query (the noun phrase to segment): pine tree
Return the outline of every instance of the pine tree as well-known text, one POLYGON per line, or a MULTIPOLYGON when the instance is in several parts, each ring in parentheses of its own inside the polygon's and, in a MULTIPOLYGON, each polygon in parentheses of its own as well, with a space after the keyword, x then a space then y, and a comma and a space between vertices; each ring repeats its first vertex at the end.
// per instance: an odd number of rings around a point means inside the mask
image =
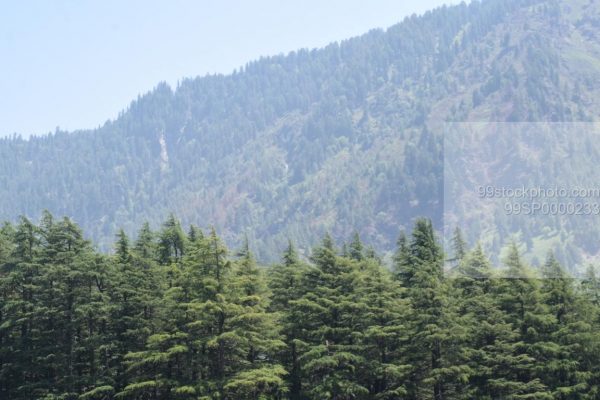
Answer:
POLYGON ((402 284, 405 288, 407 286, 410 280, 413 275, 413 269, 410 263, 410 252, 408 244, 408 240, 405 232, 401 232, 397 241, 397 246, 396 251, 393 258, 393 269, 394 273, 397 278, 402 284))
POLYGON ((150 228, 149 223, 145 222, 142 227, 138 233, 138 236, 133 249, 134 253, 141 258, 147 260, 154 258, 156 251, 154 241, 154 234, 150 228))
POLYGON ((96 329, 106 317, 102 295, 98 293, 94 283, 98 273, 96 269, 102 263, 93 255, 90 243, 84 240, 81 230, 67 217, 56 223, 49 214, 45 214, 40 228, 42 240, 40 258, 45 266, 39 297, 46 307, 39 310, 42 321, 40 335, 46 343, 46 349, 51 355, 53 362, 48 364, 49 369, 44 389, 39 390, 51 395, 74 396, 101 381, 111 379, 103 373, 97 374, 100 370, 96 347, 104 338, 104 332, 96 329), (89 303, 95 303, 99 310, 92 310, 89 303))
POLYGON ((117 235, 117 241, 115 245, 115 253, 117 257, 117 262, 124 264, 130 262, 130 250, 129 239, 123 230, 124 229, 120 229, 117 235))
POLYGON ((306 264, 302 263, 299 259, 295 248, 291 241, 290 241, 282 257, 282 262, 272 267, 269 272, 268 277, 268 283, 271 294, 271 301, 270 308, 275 312, 282 312, 287 309, 289 301, 297 299, 301 294, 301 279, 307 268, 306 264))
POLYGON ((299 399, 301 395, 301 369, 296 339, 300 336, 300 330, 298 321, 294 320, 288 312, 291 302, 299 299, 303 294, 302 278, 309 267, 300 261, 292 241, 288 241, 288 245, 283 255, 281 263, 272 267, 268 275, 268 283, 271 294, 270 310, 278 315, 284 340, 287 346, 279 355, 282 364, 288 373, 287 379, 290 391, 289 395, 291 399, 299 399))
POLYGON ((362 386, 368 388, 370 398, 383 399, 392 399, 405 398, 407 394, 406 385, 410 369, 404 349, 404 344, 408 338, 409 328, 406 322, 410 314, 409 303, 403 296, 403 290, 398 282, 393 279, 392 275, 376 261, 372 258, 362 262, 360 266, 360 272, 356 274, 354 300, 358 305, 358 323, 362 326, 361 335, 357 337, 359 351, 364 360, 358 367, 358 374, 362 386))
POLYGON ((14 227, 5 225, 3 229, 4 239, 12 241, 12 246, 7 246, 3 253, 6 263, 2 265, 1 277, 2 281, 2 303, 0 304, 2 316, 2 359, 1 384, 2 392, 9 398, 34 398, 36 391, 35 381, 42 378, 46 365, 42 365, 34 370, 29 367, 35 363, 39 349, 43 350, 45 344, 40 342, 34 335, 36 328, 36 317, 35 312, 38 307, 36 299, 39 289, 39 282, 42 266, 39 262, 39 237, 38 230, 26 217, 21 217, 18 224, 14 227))
POLYGON ((167 311, 163 332, 150 336, 144 350, 127 355, 130 370, 134 372, 134 380, 122 391, 122 396, 136 398, 142 396, 159 399, 170 398, 172 393, 178 398, 196 398, 206 396, 237 399, 253 398, 278 399, 285 391, 284 378, 285 370, 274 362, 274 355, 285 345, 279 338, 274 316, 267 311, 268 305, 265 281, 247 246, 243 248, 238 262, 233 266, 226 258, 226 250, 213 229, 209 237, 199 238, 190 244, 182 262, 176 266, 172 283, 165 293, 164 303, 167 311))
POLYGON ((410 377, 407 386, 408 398, 425 398, 444 399, 450 396, 456 384, 466 380, 469 370, 456 353, 459 344, 464 338, 466 332, 456 319, 451 306, 443 273, 443 253, 436 240, 431 221, 419 218, 415 223, 410 244, 406 247, 405 241, 401 239, 397 262, 397 274, 406 288, 406 294, 411 303, 412 312, 409 320, 411 324, 407 349, 409 356, 408 361, 411 365, 410 377))
POLYGON ((297 349, 302 372, 302 391, 310 398, 349 399, 368 395, 369 389, 361 384, 357 374, 359 365, 364 361, 356 346, 355 340, 359 327, 357 316, 358 308, 353 299, 354 266, 350 261, 337 257, 332 238, 326 234, 321 245, 315 249, 312 258, 314 265, 303 276, 302 283, 304 294, 297 300, 289 301, 289 321, 295 321, 295 326, 290 327, 290 331, 297 332, 298 336, 293 339, 297 349))
POLYGON ((587 380, 587 395, 582 398, 591 399, 600 399, 600 372, 597 367, 597 361, 600 356, 600 338, 597 333, 600 329, 600 282, 595 267, 590 265, 587 269, 580 286, 580 291, 581 295, 580 304, 581 309, 586 311, 580 314, 590 326, 590 332, 581 340, 582 346, 579 352, 581 368, 585 371, 590 371, 587 380))
MULTIPOLYGON (((128 373, 128 382, 119 394, 122 398, 130 399, 146 398, 150 399, 197 398, 201 393, 202 388, 198 384, 198 380, 208 386, 203 375, 202 355, 198 349, 201 345, 198 338, 192 336, 197 327, 189 327, 195 320, 196 311, 192 308, 198 304, 211 289, 210 281, 212 276, 205 260, 208 252, 208 244, 203 241, 190 242, 190 248, 184 260, 161 267, 166 269, 162 275, 169 278, 160 301, 162 311, 156 321, 159 329, 148 336, 144 344, 136 349, 131 348, 125 357, 128 373)), ((168 250, 169 256, 165 258, 165 237, 169 236, 168 228, 164 228, 159 240, 163 253, 159 258, 160 262, 173 261, 171 257, 172 249, 168 250)), ((176 227, 178 223, 172 218, 164 226, 176 227)))
POLYGON ((125 355, 129 352, 135 352, 143 350, 147 340, 154 331, 161 293, 160 275, 152 262, 141 256, 150 254, 150 245, 143 242, 149 233, 147 225, 145 225, 136 244, 136 249, 132 251, 129 245, 129 239, 123 231, 118 234, 109 282, 107 282, 107 294, 110 300, 109 315, 110 331, 112 336, 110 346, 105 349, 112 354, 107 356, 114 369, 115 377, 114 381, 115 391, 119 391, 125 386, 128 379, 125 361, 125 355))
POLYGON ((274 399, 286 392, 285 382, 283 378, 287 373, 284 368, 275 362, 275 355, 285 348, 285 344, 280 336, 276 316, 268 311, 268 293, 265 280, 251 252, 246 238, 231 281, 232 303, 239 307, 236 311, 237 315, 230 317, 231 325, 227 341, 236 340, 238 351, 243 349, 245 353, 238 360, 232 361, 236 366, 235 371, 224 386, 224 392, 237 399, 274 399))
POLYGON ((589 303, 595 307, 600 307, 600 279, 598 276, 597 269, 593 265, 589 265, 585 272, 584 276, 581 283, 581 291, 584 297, 589 303))
POLYGON ((470 370, 468 384, 464 394, 466 398, 478 398, 485 399, 508 398, 512 395, 518 396, 519 388, 521 384, 514 375, 510 373, 508 366, 519 365, 522 361, 519 349, 519 334, 508 321, 508 316, 501 308, 497 298, 498 282, 492 270, 490 263, 479 244, 474 249, 465 255, 458 266, 453 281, 456 296, 460 305, 459 314, 463 316, 462 321, 469 328, 468 337, 464 351, 470 370))
POLYGON ((505 260, 506 269, 498 286, 498 299, 501 308, 506 315, 506 321, 512 325, 515 330, 515 337, 511 344, 513 350, 511 360, 505 367, 505 380, 518 383, 510 386, 510 395, 525 398, 552 398, 549 390, 537 376, 536 367, 535 351, 532 347, 540 338, 538 328, 542 325, 547 323, 542 303, 540 303, 538 282, 532 273, 522 261, 516 243, 512 242, 509 248, 509 252, 505 260))
POLYGON ((538 328, 540 337, 532 347, 537 362, 536 372, 540 379, 551 391, 553 398, 568 399, 575 399, 580 398, 588 392, 586 382, 591 374, 591 370, 586 371, 579 357, 584 353, 591 328, 590 324, 581 317, 584 312, 576 296, 573 279, 567 275, 551 252, 542 269, 542 278, 540 290, 541 300, 546 307, 547 317, 543 320, 544 324, 538 328))
POLYGON ((11 306, 14 297, 13 282, 11 279, 13 266, 11 264, 11 255, 13 251, 13 245, 14 229, 11 224, 5 223, 0 229, 0 325, 3 329, 0 329, 0 398, 10 398, 11 394, 12 364, 14 355, 11 349, 13 344, 14 318, 14 310, 11 306))
POLYGON ((172 263, 178 263, 183 256, 185 251, 185 244, 187 239, 181 227, 180 223, 172 213, 163 225, 163 227, 159 234, 158 251, 159 262, 164 265, 168 265, 172 263))
POLYGON ((190 227, 188 233, 187 238, 190 243, 194 243, 204 238, 204 234, 203 233, 200 229, 193 225, 190 225, 190 227))
POLYGON ((364 259, 363 249, 363 245, 360 239, 358 232, 355 232, 351 241, 348 247, 349 249, 348 253, 349 257, 350 258, 357 261, 360 261, 364 259))

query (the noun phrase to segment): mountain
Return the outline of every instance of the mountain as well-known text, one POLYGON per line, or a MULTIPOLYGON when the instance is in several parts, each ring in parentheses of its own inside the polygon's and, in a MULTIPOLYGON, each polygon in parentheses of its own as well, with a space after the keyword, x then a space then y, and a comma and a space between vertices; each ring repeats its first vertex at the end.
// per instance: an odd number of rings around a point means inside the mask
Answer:
POLYGON ((316 50, 303 50, 253 61, 229 75, 213 75, 181 81, 175 89, 163 83, 137 99, 115 119, 94 130, 54 133, 25 140, 17 136, 0 140, 0 218, 13 219, 21 213, 36 219, 43 209, 72 217, 104 248, 110 248, 120 224, 130 234, 145 220, 156 226, 172 212, 181 217, 184 224, 215 225, 228 243, 237 244, 245 233, 261 261, 273 261, 291 238, 305 255, 325 230, 338 239, 348 239, 355 230, 380 251, 391 251, 399 232, 417 216, 428 216, 441 226, 443 213, 444 123, 455 121, 588 121, 597 118, 599 64, 600 8, 597 1, 571 1, 489 0, 436 9, 421 16, 412 16, 386 30, 378 30, 316 50))

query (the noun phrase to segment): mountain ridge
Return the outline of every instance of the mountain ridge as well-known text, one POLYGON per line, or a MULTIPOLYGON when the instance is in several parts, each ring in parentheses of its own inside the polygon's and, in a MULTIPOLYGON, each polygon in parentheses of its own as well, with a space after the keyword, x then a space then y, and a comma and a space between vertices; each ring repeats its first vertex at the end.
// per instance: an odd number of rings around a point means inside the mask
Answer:
MULTIPOLYGON (((56 214, 72 215, 105 248, 110 248, 118 227, 114 221, 130 221, 123 227, 130 235, 145 219, 156 225, 174 211, 186 224, 215 225, 228 242, 236 243, 246 233, 261 260, 272 261, 290 237, 306 255, 316 239, 328 229, 338 239, 347 239, 355 229, 381 252, 392 248, 399 231, 418 215, 430 215, 438 225, 441 220, 441 161, 440 124, 451 120, 553 118, 574 105, 545 104, 520 87, 527 84, 529 60, 524 58, 523 70, 515 71, 517 84, 510 84, 510 68, 500 61, 515 58, 510 46, 525 49, 536 44, 536 24, 547 30, 547 20, 564 18, 559 4, 551 1, 499 1, 493 0, 440 8, 405 20, 385 30, 378 30, 315 50, 301 50, 288 54, 262 58, 229 75, 214 75, 184 80, 174 89, 163 83, 135 101, 115 119, 98 128, 73 135, 60 132, 26 141, 17 138, 0 140, 1 170, 5 176, 1 218, 11 218, 22 213, 36 218, 44 207, 56 214), (506 41, 503 30, 529 23, 531 32, 520 28, 506 41), (520 108, 531 115, 510 112, 520 108), (522 12, 532 20, 523 22, 522 12)), ((541 80, 533 86, 543 89, 548 82, 541 80)))

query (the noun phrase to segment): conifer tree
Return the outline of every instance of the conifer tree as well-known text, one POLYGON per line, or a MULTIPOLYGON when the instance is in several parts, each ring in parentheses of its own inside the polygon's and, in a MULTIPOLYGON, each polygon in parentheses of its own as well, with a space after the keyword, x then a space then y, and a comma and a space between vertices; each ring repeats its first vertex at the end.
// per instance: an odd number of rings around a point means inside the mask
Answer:
POLYGON ((350 243, 348 247, 349 248, 348 252, 349 258, 350 258, 356 261, 361 261, 364 257, 363 249, 363 245, 360 239, 358 232, 354 232, 352 240, 350 243))
POLYGON ((516 376, 512 375, 506 367, 510 365, 517 365, 522 362, 518 347, 519 339, 519 332, 507 321, 508 317, 501 308, 497 298, 498 282, 490 263, 479 244, 464 256, 459 265, 453 278, 453 284, 456 290, 454 293, 460 305, 459 315, 465 316, 461 319, 468 327, 468 336, 464 351, 470 369, 468 385, 464 393, 466 398, 509 398, 521 384, 516 376))
POLYGON ((581 286, 580 288, 585 300, 595 307, 600 307, 600 279, 598 276, 597 269, 593 265, 589 265, 585 272, 585 273, 581 282, 581 286))
POLYGON ((230 315, 230 329, 228 340, 237 342, 237 351, 243 350, 240 358, 232 361, 236 366, 232 371, 232 375, 224 386, 224 391, 233 398, 240 399, 255 398, 274 399, 286 392, 284 377, 287 373, 283 367, 276 363, 276 356, 285 346, 279 333, 276 316, 268 311, 268 293, 264 278, 249 248, 248 239, 246 238, 234 271, 231 283, 231 301, 238 307, 235 311, 236 315, 230 315))
POLYGON ((196 226, 192 225, 191 224, 188 233, 187 238, 190 243, 194 243, 199 240, 202 240, 204 235, 203 234, 202 230, 198 229, 196 226))
POLYGON ((172 213, 165 222, 162 229, 159 234, 158 251, 159 262, 164 265, 170 265, 168 264, 179 262, 183 255, 185 250, 185 243, 187 239, 181 227, 180 223, 172 213))
POLYGON ((37 388, 33 381, 42 379, 40 375, 44 373, 47 366, 43 365, 38 369, 30 370, 37 357, 38 349, 42 351, 52 351, 43 348, 47 344, 34 337, 33 332, 36 328, 35 321, 35 312, 38 307, 36 303, 36 296, 39 292, 39 281, 42 266, 39 262, 39 240, 38 230, 26 217, 20 217, 18 223, 14 228, 5 226, 3 232, 10 232, 12 243, 12 249, 4 252, 7 263, 2 266, 2 286, 3 290, 2 315, 3 322, 2 329, 3 344, 2 353, 2 391, 9 398, 25 398, 35 396, 37 388))
POLYGON ((363 358, 357 348, 354 337, 358 334, 359 325, 355 317, 359 309, 353 301, 353 265, 348 259, 341 259, 337 256, 332 239, 327 233, 320 246, 315 249, 312 258, 314 265, 303 275, 304 294, 297 300, 289 301, 289 318, 298 324, 290 329, 299 335, 294 339, 299 355, 302 373, 302 390, 308 398, 346 399, 357 398, 368 395, 369 389, 361 384, 358 375, 358 366, 363 362, 363 358))
POLYGON ((576 297, 573 278, 569 277, 551 252, 542 269, 542 278, 540 290, 540 296, 547 314, 543 325, 538 328, 541 337, 532 346, 537 363, 536 371, 541 381, 545 383, 554 398, 571 399, 580 398, 586 394, 588 389, 586 383, 591 373, 583 364, 580 356, 586 351, 591 325, 581 317, 584 310, 579 308, 583 305, 576 297))
POLYGON ((270 309, 276 312, 282 312, 287 309, 289 301, 297 299, 302 293, 301 279, 307 268, 307 265, 299 260, 296 250, 292 242, 290 240, 286 249, 282 257, 282 262, 274 266, 269 270, 268 279, 268 283, 271 294, 271 298, 270 309))
POLYGON ((285 392, 284 380, 285 370, 274 362, 274 355, 285 345, 279 338, 274 316, 267 311, 268 303, 265 281, 246 245, 243 249, 239 261, 233 266, 226 258, 226 250, 213 230, 207 238, 199 237, 190 244, 187 252, 173 277, 173 283, 165 294, 165 306, 167 310, 164 332, 150 336, 145 350, 128 354, 130 368, 134 374, 134 379, 121 394, 126 397, 146 396, 163 399, 173 394, 178 398, 196 398, 204 396, 216 396, 235 399, 255 398, 276 399, 285 392))
POLYGON ((582 398, 589 399, 596 399, 600 398, 600 372, 597 367, 597 361, 600 356, 600 338, 597 333, 600 329, 600 283, 595 266, 589 265, 580 284, 580 306, 583 310, 580 314, 590 326, 590 331, 586 337, 582 338, 583 345, 579 352, 581 367, 584 371, 589 371, 586 382, 587 384, 587 395, 582 398))
POLYGON ((10 398, 10 391, 11 389, 9 379, 11 379, 12 367, 11 365, 14 355, 11 348, 13 342, 11 334, 13 330, 14 318, 14 311, 11 306, 13 299, 13 283, 10 278, 12 274, 11 269, 13 268, 10 261, 14 232, 13 228, 11 224, 5 223, 0 228, 0 324, 3 328, 0 331, 0 398, 10 398))
POLYGON ((39 256, 44 265, 44 273, 40 280, 39 300, 46 306, 40 310, 40 317, 43 321, 39 335, 46 342, 46 349, 52 356, 53 362, 48 364, 49 370, 45 380, 39 381, 38 394, 73 396, 94 386, 99 382, 110 380, 109 371, 100 372, 97 347, 105 338, 105 332, 97 328, 106 317, 106 310, 103 306, 104 300, 101 294, 97 293, 96 280, 103 272, 99 270, 102 264, 92 253, 90 243, 83 239, 82 231, 67 217, 56 223, 48 212, 44 214, 40 230, 42 245, 39 256), (94 304, 98 309, 92 310, 94 304))
POLYGON ((117 257, 117 262, 124 264, 128 263, 130 260, 130 248, 129 239, 123 230, 124 229, 120 229, 117 235, 117 241, 115 245, 115 253, 117 257))
POLYGON ((272 267, 268 275, 268 282, 271 293, 270 310, 278 315, 281 326, 281 331, 287 346, 279 355, 282 363, 288 373, 287 380, 289 384, 289 396, 293 399, 299 399, 301 395, 301 369, 296 339, 299 337, 301 328, 296 320, 292 319, 289 311, 289 303, 298 299, 304 294, 302 282, 302 278, 306 272, 308 266, 300 261, 293 243, 288 240, 288 245, 282 257, 282 262, 272 267))
POLYGON ((125 360, 125 355, 129 352, 141 351, 144 347, 149 336, 154 332, 157 319, 156 311, 160 300, 161 292, 158 273, 150 260, 146 260, 141 256, 150 254, 149 244, 143 243, 144 235, 148 235, 147 226, 143 227, 134 252, 130 249, 128 236, 122 231, 118 234, 115 246, 115 254, 112 268, 111 279, 108 283, 107 294, 110 299, 110 315, 109 320, 112 337, 110 351, 114 354, 109 358, 115 369, 115 390, 120 391, 125 386, 128 379, 125 360))
POLYGON ((444 399, 451 395, 454 384, 466 380, 469 370, 468 366, 462 363, 457 353, 458 345, 465 335, 464 329, 456 319, 449 302, 447 289, 443 274, 443 253, 436 240, 431 221, 419 218, 415 223, 410 244, 406 246, 401 236, 399 252, 397 258, 397 273, 406 288, 406 294, 412 306, 410 319, 411 329, 408 340, 407 350, 411 367, 409 382, 407 386, 408 398, 425 398, 444 399))
POLYGON ((508 254, 504 262, 506 266, 503 276, 498 285, 498 300, 501 308, 506 315, 506 321, 512 325, 515 330, 515 336, 511 344, 514 349, 512 353, 519 362, 512 361, 505 366, 506 380, 519 383, 514 385, 509 389, 512 396, 540 398, 551 398, 550 392, 537 375, 536 368, 535 350, 532 346, 540 339, 539 327, 547 323, 546 318, 540 298, 538 281, 530 270, 521 260, 517 244, 513 241, 509 246, 508 254))
POLYGON ((401 283, 406 288, 413 274, 413 270, 410 265, 410 252, 408 244, 408 240, 406 234, 402 230, 397 241, 396 251, 393 258, 393 270, 396 277, 401 283))
POLYGON ((392 275, 374 259, 371 258, 362 262, 360 272, 356 275, 354 300, 358 305, 359 323, 362 327, 362 333, 357 344, 364 361, 358 367, 358 374, 362 386, 368 388, 369 395, 377 399, 392 399, 405 398, 407 394, 406 384, 410 367, 407 363, 407 355, 404 351, 404 344, 408 338, 409 330, 407 319, 410 314, 409 302, 404 298, 400 284, 393 279, 392 275))
POLYGON ((149 223, 145 222, 142 226, 138 233, 137 239, 136 239, 133 250, 136 255, 145 260, 149 260, 155 257, 155 252, 156 252, 154 240, 154 234, 150 228, 149 223))

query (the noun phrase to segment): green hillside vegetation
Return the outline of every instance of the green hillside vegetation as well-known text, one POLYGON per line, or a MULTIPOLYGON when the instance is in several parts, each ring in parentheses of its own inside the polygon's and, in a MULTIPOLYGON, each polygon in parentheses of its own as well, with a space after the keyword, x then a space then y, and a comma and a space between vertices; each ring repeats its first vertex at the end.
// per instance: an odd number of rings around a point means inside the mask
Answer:
POLYGON ((383 266, 377 253, 355 234, 339 248, 327 233, 306 261, 299 256, 292 242, 285 247, 277 264, 259 268, 246 240, 237 251, 229 251, 214 230, 204 231, 192 226, 184 231, 178 219, 170 216, 156 233, 143 224, 135 240, 119 231, 112 255, 98 253, 71 220, 44 213, 38 225, 23 217, 15 224, 6 223, 0 231, 0 398, 8 400, 211 399, 338 399, 599 399, 600 317, 600 279, 592 267, 584 280, 573 280, 550 253, 539 275, 532 272, 522 261, 515 243, 508 252, 501 269, 494 269, 479 245, 470 250, 457 234, 454 253, 444 256, 429 219, 417 219, 411 234, 399 236, 392 271, 383 266), (443 271, 444 258, 453 258, 455 269, 443 271))
POLYGON ((300 50, 251 62, 231 74, 184 79, 174 89, 163 83, 131 103, 118 117, 93 130, 70 133, 61 131, 23 141, 18 135, 0 140, 0 218, 9 219, 21 214, 37 220, 41 208, 76 219, 100 248, 107 250, 121 225, 130 236, 146 220, 155 230, 171 211, 179 215, 185 224, 214 225, 228 242, 240 245, 247 234, 259 260, 275 261, 290 237, 297 243, 299 253, 305 255, 327 230, 339 242, 355 229, 378 250, 391 255, 398 226, 408 227, 415 216, 428 215, 440 226, 442 207, 441 123, 445 121, 497 121, 590 120, 597 116, 598 38, 596 2, 569 2, 514 0, 489 0, 436 9, 421 16, 413 16, 396 25, 314 50, 300 50))

